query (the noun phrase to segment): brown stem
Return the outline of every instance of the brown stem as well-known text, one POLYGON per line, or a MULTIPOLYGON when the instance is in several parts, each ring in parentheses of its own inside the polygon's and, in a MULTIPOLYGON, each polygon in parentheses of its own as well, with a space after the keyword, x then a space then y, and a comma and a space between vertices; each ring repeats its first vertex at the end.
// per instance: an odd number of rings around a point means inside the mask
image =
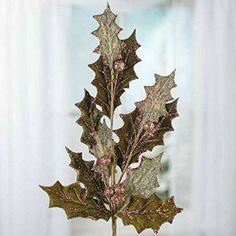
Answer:
POLYGON ((117 227, 116 220, 117 220, 116 216, 113 216, 112 219, 112 236, 117 236, 117 227))
MULTIPOLYGON (((114 113, 114 97, 115 93, 114 78, 114 71, 112 68, 111 73, 111 95, 110 112, 110 119, 111 125, 110 124, 111 135, 111 139, 113 135, 113 129, 114 113)), ((116 167, 114 151, 114 145, 112 141, 112 158, 111 175, 111 185, 114 185, 116 181, 115 174, 116 176, 116 167)))
POLYGON ((142 128, 140 128, 138 133, 136 137, 135 138, 134 142, 128 157, 124 168, 121 175, 119 180, 118 183, 120 183, 129 165, 133 155, 133 153, 138 143, 140 136, 142 132, 142 128))
MULTIPOLYGON (((111 125, 110 125, 112 144, 112 157, 111 174, 111 186, 115 185, 116 183, 116 161, 114 152, 113 135, 113 130, 114 112, 114 104, 116 84, 116 79, 114 75, 114 71, 112 68, 111 73, 111 95, 110 112, 110 121, 111 125)), ((117 232, 116 228, 117 228, 116 220, 116 216, 113 215, 112 218, 112 236, 117 236, 117 232)), ((114 210, 112 205, 110 205, 110 210, 112 211, 114 210)))

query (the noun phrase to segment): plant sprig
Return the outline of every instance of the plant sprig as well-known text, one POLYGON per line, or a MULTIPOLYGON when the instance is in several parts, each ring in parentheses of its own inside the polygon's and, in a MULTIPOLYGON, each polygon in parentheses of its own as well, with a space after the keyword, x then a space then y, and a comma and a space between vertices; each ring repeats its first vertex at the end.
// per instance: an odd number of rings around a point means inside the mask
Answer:
POLYGON ((134 226, 139 233, 148 228, 157 233, 161 225, 166 222, 172 222, 175 215, 183 210, 175 205, 173 197, 163 200, 158 197, 155 190, 159 185, 158 177, 162 168, 161 161, 162 153, 153 159, 142 156, 147 150, 151 151, 155 146, 164 144, 163 138, 165 133, 173 130, 171 122, 177 115, 177 102, 171 95, 171 89, 176 86, 174 81, 175 71, 168 76, 155 75, 155 85, 145 87, 146 97, 143 101, 137 102, 134 111, 128 114, 121 114, 124 123, 121 128, 114 130, 114 111, 121 104, 120 97, 129 86, 130 82, 138 78, 133 68, 140 60, 136 54, 136 50, 140 47, 136 39, 135 31, 126 39, 120 39, 118 35, 122 29, 115 22, 117 16, 111 11, 108 3, 104 13, 94 16, 100 25, 93 33, 99 40, 99 45, 94 51, 100 55, 97 61, 88 66, 95 72, 95 79, 91 82, 97 89, 96 97, 91 96, 85 89, 84 99, 75 105, 81 110, 81 115, 77 122, 83 129, 81 141, 88 146, 89 152, 95 157, 95 161, 87 161, 82 158, 82 153, 75 153, 66 148, 71 160, 70 166, 77 172, 76 182, 68 186, 63 186, 58 180, 53 186, 41 186, 42 189, 48 193, 50 200, 49 207, 59 207, 65 210, 68 218, 79 217, 86 217, 95 220, 102 219, 107 220, 112 219, 112 235, 117 236, 116 221, 119 216, 125 225, 130 224, 134 226), (141 159, 139 166, 134 169, 129 166, 133 163, 137 162, 141 159), (104 116, 110 118, 110 126, 106 124, 104 116), (118 136, 120 142, 115 142, 113 137, 114 133, 118 136), (121 170, 121 175, 116 174, 118 166, 121 170))

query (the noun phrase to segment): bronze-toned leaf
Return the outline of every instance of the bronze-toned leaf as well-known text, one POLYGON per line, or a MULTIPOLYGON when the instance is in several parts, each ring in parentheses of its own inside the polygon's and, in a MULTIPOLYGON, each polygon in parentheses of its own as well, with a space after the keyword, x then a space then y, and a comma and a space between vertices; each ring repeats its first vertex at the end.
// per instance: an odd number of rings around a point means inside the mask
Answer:
POLYGON ((163 154, 162 152, 161 154, 160 154, 154 158, 148 158, 143 156, 140 165, 136 168, 132 169, 128 169, 127 176, 127 177, 124 183, 125 185, 125 197, 126 199, 130 197, 132 195, 137 195, 141 197, 148 198, 155 190, 155 188, 159 186, 158 177, 160 174, 162 167, 161 162, 161 158, 163 154))
POLYGON ((105 188, 104 184, 102 180, 102 175, 97 172, 93 171, 94 161, 87 161, 83 160, 82 155, 82 153, 77 153, 73 152, 69 149, 66 146, 66 150, 71 160, 70 166, 77 172, 77 181, 78 181, 84 184, 87 190, 87 195, 91 196, 95 196, 99 198, 99 199, 103 199, 103 193, 105 188))
POLYGON ((81 116, 80 117, 77 121, 77 125, 78 124, 83 128, 83 132, 81 138, 81 142, 82 142, 88 146, 90 150, 96 145, 96 140, 95 135, 96 137, 99 128, 102 115, 101 111, 98 110, 94 101, 94 99, 89 93, 86 89, 85 94, 83 100, 75 105, 79 108, 81 112, 81 116))
POLYGON ((141 126, 142 120, 139 120, 142 118, 142 114, 140 114, 140 110, 137 108, 132 112, 128 114, 121 116, 125 124, 119 129, 115 131, 119 138, 119 143, 115 146, 115 150, 118 160, 118 165, 123 169, 126 163, 126 161, 130 154, 131 158, 130 163, 138 161, 138 157, 147 150, 151 151, 155 146, 164 144, 163 138, 165 133, 169 131, 173 131, 174 130, 171 123, 172 119, 178 116, 177 109, 177 99, 172 102, 166 104, 165 108, 167 112, 167 115, 160 117, 158 122, 147 122, 143 127, 141 126), (133 144, 136 143, 136 145, 133 144))
POLYGON ((121 45, 120 59, 113 62, 113 69, 106 65, 102 56, 94 63, 88 66, 95 72, 95 79, 91 82, 97 89, 97 95, 95 99, 96 103, 101 106, 104 115, 110 117, 112 110, 116 110, 114 109, 121 104, 120 99, 121 95, 125 92, 125 88, 129 88, 129 83, 133 80, 138 78, 134 70, 134 66, 140 61, 136 54, 136 50, 141 46, 136 42, 135 30, 128 39, 120 40, 121 45))
POLYGON ((103 219, 108 221, 110 217, 110 213, 101 202, 93 198, 89 198, 86 194, 86 190, 81 187, 79 182, 76 182, 68 186, 62 186, 58 180, 54 185, 50 186, 39 186, 49 195, 50 201, 49 206, 50 208, 54 207, 58 207, 63 209, 67 215, 68 219, 78 217, 90 218, 94 220, 103 219))
POLYGON ((111 131, 108 127, 105 122, 105 119, 102 124, 101 122, 102 114, 101 112, 96 106, 94 99, 89 93, 89 92, 85 90, 85 94, 84 98, 81 102, 76 104, 76 105, 81 111, 81 115, 77 122, 83 129, 83 132, 81 137, 81 141, 87 145, 88 145, 90 153, 94 155, 97 158, 101 157, 105 155, 109 156, 111 153, 113 143, 111 135, 111 131))
POLYGON ((121 218, 125 226, 126 225, 133 225, 136 229, 139 234, 144 230, 150 228, 156 233, 157 233, 162 224, 166 222, 172 223, 173 220, 176 214, 181 212, 183 209, 176 207, 173 197, 166 200, 161 200, 156 194, 152 194, 148 199, 137 196, 132 196, 128 205, 116 215, 121 218))

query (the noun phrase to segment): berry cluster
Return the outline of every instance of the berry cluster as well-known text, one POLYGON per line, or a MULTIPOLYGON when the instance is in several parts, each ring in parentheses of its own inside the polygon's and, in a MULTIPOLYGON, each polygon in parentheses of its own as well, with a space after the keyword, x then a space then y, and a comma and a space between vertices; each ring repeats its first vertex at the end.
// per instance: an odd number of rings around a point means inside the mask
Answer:
POLYGON ((106 188, 104 192, 104 194, 112 206, 116 208, 118 206, 122 203, 124 202, 124 197, 125 189, 122 183, 118 184, 117 184, 111 187, 106 188))

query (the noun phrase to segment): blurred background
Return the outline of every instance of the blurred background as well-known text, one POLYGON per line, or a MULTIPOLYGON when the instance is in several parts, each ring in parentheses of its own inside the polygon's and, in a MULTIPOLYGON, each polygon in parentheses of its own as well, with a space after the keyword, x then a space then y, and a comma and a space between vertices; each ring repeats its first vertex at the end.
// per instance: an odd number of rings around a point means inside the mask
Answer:
MULTIPOLYGON (((75 151, 84 151, 84 157, 90 157, 86 146, 80 143, 81 129, 75 122, 80 113, 73 105, 82 99, 84 87, 96 96, 96 89, 90 84, 94 77, 93 73, 87 66, 99 57, 91 51, 98 45, 98 40, 89 33, 99 26, 92 16, 101 13, 107 4, 104 0, 0 0, 0 236, 90 236, 110 235, 110 223, 77 218, 68 221, 62 209, 55 208, 48 210, 48 197, 37 185, 50 185, 59 180, 65 185, 75 180, 75 172, 68 167, 69 159, 64 149, 65 145, 75 151)), ((154 81, 153 73, 167 75, 176 67, 176 82, 178 87, 173 90, 174 97, 180 97, 178 109, 180 116, 173 121, 175 132, 165 135, 165 155, 163 159, 166 167, 161 183, 160 191, 165 195, 174 195, 178 206, 184 208, 183 213, 176 216, 173 225, 165 224, 160 231, 160 236, 236 236, 236 64, 236 0, 230 0, 118 0, 110 0, 111 9, 118 15, 118 24, 124 28, 120 38, 128 37, 135 28, 138 41, 142 46, 137 52, 142 61, 135 67, 140 79, 131 83, 130 88, 122 97, 123 105, 117 109, 115 126, 119 127, 123 124, 117 114, 133 111, 135 101, 144 99, 143 85, 152 85, 154 81)), ((119 236, 138 235, 132 226, 123 227, 119 220, 119 236)), ((150 229, 140 234, 144 236, 154 235, 150 229)), ((149 156, 161 150, 157 147, 149 156)))

